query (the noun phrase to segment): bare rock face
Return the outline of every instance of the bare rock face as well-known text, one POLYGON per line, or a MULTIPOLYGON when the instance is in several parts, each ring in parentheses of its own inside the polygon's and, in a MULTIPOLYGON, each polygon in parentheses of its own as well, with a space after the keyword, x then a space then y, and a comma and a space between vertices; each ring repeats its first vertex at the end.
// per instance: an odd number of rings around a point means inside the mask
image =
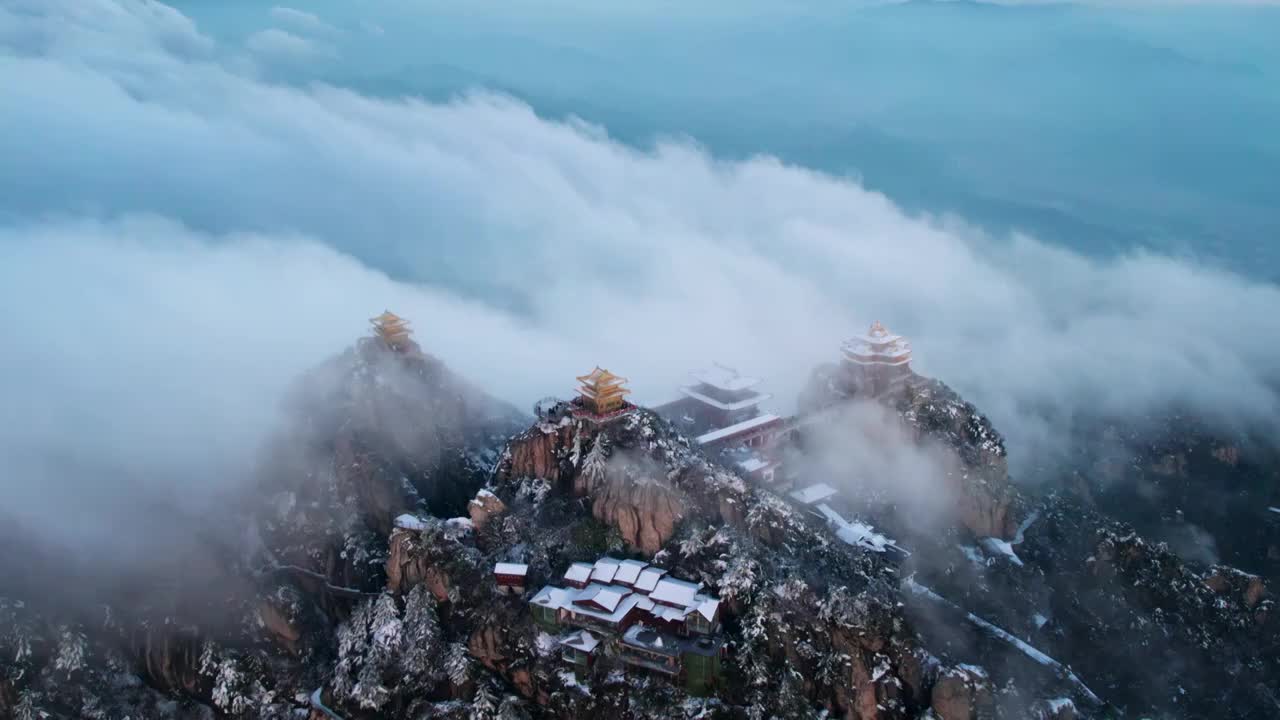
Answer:
MULTIPOLYGON (((662 421, 647 411, 638 411, 601 426, 584 420, 542 421, 511 442, 499 474, 502 478, 540 477, 591 501, 591 513, 598 520, 617 529, 629 547, 648 553, 656 553, 674 534, 679 523, 687 515, 691 499, 672 479, 685 475, 679 471, 697 460, 687 446, 663 427, 662 421)), ((712 473, 708 466, 703 475, 712 473)))
POLYGON ((138 628, 131 638, 131 650, 138 659, 145 674, 153 686, 172 692, 198 693, 203 682, 199 672, 202 643, 194 629, 179 630, 171 626, 159 626, 138 628))
POLYGON ((982 717, 993 717, 995 710, 994 694, 985 673, 978 668, 964 666, 946 669, 941 675, 933 687, 931 708, 941 720, 975 720, 982 717))
POLYGON ((302 635, 302 630, 289 615, 288 609, 273 597, 260 600, 258 607, 259 618, 270 637, 291 653, 297 653, 302 635))
POLYGON ((1216 594, 1228 596, 1235 600, 1243 603, 1244 607, 1251 609, 1256 607, 1268 594, 1265 583, 1259 576, 1246 573, 1234 568, 1223 566, 1214 566, 1205 577, 1205 582, 1216 594))
POLYGON ((498 497, 488 490, 481 490, 468 504, 468 513, 477 531, 482 530, 491 518, 506 511, 506 506, 498 497))
POLYGON ((941 382, 929 380, 905 387, 889 400, 918 438, 938 441, 955 452, 959 466, 947 474, 957 500, 957 513, 959 522, 979 537, 1012 538, 1017 524, 1012 512, 1012 504, 1016 494, 1011 486, 1003 438, 977 409, 941 382))
POLYGON ((469 587, 483 582, 474 569, 480 565, 477 549, 459 541, 463 530, 447 522, 430 517, 421 519, 420 529, 395 528, 389 539, 389 553, 386 565, 388 590, 395 594, 404 594, 417 585, 424 585, 438 603, 452 602, 460 587, 469 587))
POLYGON ((573 445, 579 429, 567 422, 556 424, 543 422, 518 437, 509 444, 504 462, 505 473, 510 477, 536 477, 545 479, 555 484, 562 480, 563 469, 568 451, 573 445))
POLYGON ((829 364, 817 368, 799 399, 800 413, 820 423, 819 433, 839 433, 859 415, 855 410, 860 407, 877 406, 897 415, 908 435, 918 445, 944 449, 947 455, 942 480, 947 485, 938 489, 954 498, 953 520, 980 537, 1012 538, 1018 525, 1012 509, 1016 494, 1011 486, 1003 438, 979 410, 941 382, 917 376, 914 380, 880 396, 865 398, 850 395, 840 380, 839 370, 829 364))
POLYGON ((675 490, 667 485, 656 482, 635 482, 624 478, 603 484, 592 498, 592 513, 599 520, 618 529, 624 541, 630 546, 647 553, 656 553, 674 533, 676 526, 684 515, 683 500, 675 490))

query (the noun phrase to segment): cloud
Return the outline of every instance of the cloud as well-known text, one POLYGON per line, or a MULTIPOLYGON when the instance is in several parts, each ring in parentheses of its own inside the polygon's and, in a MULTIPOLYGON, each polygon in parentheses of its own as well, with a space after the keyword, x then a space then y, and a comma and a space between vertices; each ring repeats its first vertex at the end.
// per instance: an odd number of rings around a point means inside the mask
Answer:
POLYGON ((324 34, 336 32, 335 28, 321 20, 316 14, 284 6, 277 6, 270 9, 270 17, 280 23, 304 32, 324 34))
POLYGON ((254 32, 245 41, 246 48, 256 55, 275 61, 303 61, 331 55, 332 51, 312 40, 275 28, 254 32))
POLYGON ((1015 470, 1029 470, 1081 415, 1100 412, 1137 417, 1175 402, 1223 421, 1275 421, 1280 290, 1193 262, 1140 253, 1099 261, 1025 237, 989 237, 953 218, 907 215, 889 199, 850 182, 764 158, 722 162, 686 140, 670 140, 642 151, 611 141, 603 128, 547 121, 515 100, 480 93, 445 104, 369 98, 337 87, 289 88, 246 73, 180 15, 156 3, 55 0, 0 9, 0 219, 0 298, 7 309, 0 326, 11 348, 0 382, 5 398, 3 466, 32 468, 2 481, 32 518, 71 511, 81 490, 107 477, 206 499, 241 477, 286 380, 363 333, 365 319, 387 306, 415 320, 420 343, 501 397, 519 403, 571 391, 573 376, 599 363, 631 377, 638 398, 656 401, 672 391, 687 369, 717 358, 768 378, 784 410, 816 363, 836 358, 839 340, 877 318, 914 339, 918 368, 951 384, 986 411, 1008 437, 1015 470))

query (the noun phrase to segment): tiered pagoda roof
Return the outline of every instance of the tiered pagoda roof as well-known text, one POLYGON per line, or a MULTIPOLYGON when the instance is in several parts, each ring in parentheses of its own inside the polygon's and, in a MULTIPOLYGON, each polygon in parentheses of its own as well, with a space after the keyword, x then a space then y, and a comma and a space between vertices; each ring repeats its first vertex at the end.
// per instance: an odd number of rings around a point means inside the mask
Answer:
POLYGON ((769 399, 771 395, 752 389, 763 381, 759 378, 740 374, 736 369, 714 362, 711 367, 689 373, 694 383, 681 388, 681 392, 688 397, 720 410, 727 411, 746 409, 769 399))
POLYGON ((390 348, 398 350, 404 349, 410 345, 411 328, 408 321, 387 310, 378 316, 370 319, 375 334, 385 342, 390 348))
POLYGON ((892 334, 877 320, 871 326, 866 334, 856 336, 843 343, 842 350, 845 361, 861 365, 908 365, 911 360, 911 350, 910 343, 900 335, 892 334))
POLYGON ((625 395, 632 392, 624 386, 627 380, 597 366, 591 373, 575 378, 580 382, 579 395, 585 407, 598 414, 606 414, 626 407, 625 395))

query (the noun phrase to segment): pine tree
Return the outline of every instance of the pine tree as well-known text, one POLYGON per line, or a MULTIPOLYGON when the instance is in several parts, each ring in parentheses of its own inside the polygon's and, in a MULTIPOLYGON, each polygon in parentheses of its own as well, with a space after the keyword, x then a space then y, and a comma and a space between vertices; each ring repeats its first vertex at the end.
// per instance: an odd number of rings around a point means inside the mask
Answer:
POLYGON ((55 669, 66 673, 68 678, 75 672, 84 667, 86 651, 86 637, 81 633, 64 626, 60 630, 60 634, 55 663, 55 669))
POLYGON ((395 600, 389 593, 383 593, 372 604, 372 611, 366 611, 368 639, 356 683, 351 689, 351 696, 362 708, 375 709, 381 708, 389 698, 390 692, 384 683, 385 671, 401 647, 403 628, 395 600))
POLYGON ((503 700, 497 715, 497 720, 527 720, 528 715, 524 712, 521 701, 515 695, 508 695, 503 700))
POLYGON ((337 633, 338 647, 338 657, 333 676, 333 689, 336 696, 343 699, 350 697, 356 685, 356 677, 362 665, 369 646, 368 638, 374 602, 364 602, 357 606, 350 617, 338 627, 337 633))
POLYGON ((452 683, 459 686, 463 685, 470 679, 471 663, 467 648, 463 643, 458 642, 451 645, 446 659, 445 668, 452 683))
POLYGON ((14 708, 14 716, 15 720, 41 720, 49 715, 41 710, 37 704, 40 697, 39 693, 32 691, 23 691, 20 696, 17 704, 14 708))
POLYGON ((470 708, 470 720, 495 720, 498 710, 498 701, 488 683, 481 683, 477 689, 470 708))
POLYGON ((581 475, 583 485, 588 492, 604 484, 606 479, 608 458, 607 449, 607 440, 604 433, 600 433, 595 439, 594 443, 584 462, 581 475))
POLYGON ((435 598, 422 584, 413 588, 406 597, 403 624, 402 651, 399 657, 399 668, 404 677, 401 682, 411 683, 422 689, 427 689, 441 677, 440 658, 442 654, 439 624, 435 598))

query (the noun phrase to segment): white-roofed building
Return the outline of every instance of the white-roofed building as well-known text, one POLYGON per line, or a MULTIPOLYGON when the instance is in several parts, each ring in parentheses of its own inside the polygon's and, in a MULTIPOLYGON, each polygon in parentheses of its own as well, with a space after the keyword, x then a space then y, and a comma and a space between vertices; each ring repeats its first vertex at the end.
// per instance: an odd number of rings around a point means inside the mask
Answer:
POLYGON ((595 567, 591 563, 575 562, 566 571, 563 578, 566 585, 576 588, 585 588, 591 580, 591 576, 595 567))
POLYGON ((788 495, 797 502, 804 505, 812 505, 825 501, 838 494, 836 489, 825 483, 818 483, 793 491, 788 495))
POLYGON ((560 637, 557 642, 558 646, 562 648, 562 658, 574 666, 577 673, 581 675, 590 669, 594 662, 596 649, 602 644, 600 638, 588 631, 579 629, 566 634, 560 637))
POLYGON ((714 362, 711 367, 690 372, 692 383, 681 388, 683 394, 696 402, 699 413, 715 424, 721 426, 731 425, 758 414, 758 405, 772 397, 755 389, 762 381, 758 378, 740 374, 736 369, 714 362))
POLYGON ((692 605, 695 597, 701 589, 701 585, 668 577, 664 577, 658 582, 656 587, 649 594, 649 598, 657 603, 675 607, 686 608, 692 605))
POLYGON ((772 486, 777 477, 778 457, 775 446, 787 429, 786 421, 777 415, 763 411, 759 405, 772 397, 756 388, 762 382, 761 378, 741 374, 736 369, 714 362, 710 367, 690 372, 692 382, 680 388, 684 397, 680 400, 654 408, 655 412, 670 421, 685 434, 691 437, 708 456, 741 473, 746 479, 772 486))
POLYGON ((579 591, 573 600, 573 604, 609 613, 614 612, 625 597, 631 593, 627 589, 593 583, 586 588, 579 591))
POLYGON ((898 385, 910 380, 915 375, 910 367, 912 356, 910 343, 902 336, 891 333, 878 321, 873 323, 866 334, 854 336, 841 345, 845 381, 853 392, 875 397, 898 385))
MULTIPOLYGON (((558 642, 564 657, 580 673, 590 666, 594 651, 604 642, 626 643, 617 638, 634 635, 635 627, 646 628, 644 637, 652 648, 663 649, 667 658, 674 658, 674 674, 665 659, 655 668, 650 662, 657 658, 639 648, 637 664, 674 676, 681 675, 682 669, 693 672, 687 683, 690 690, 700 693, 719 682, 719 660, 723 641, 713 636, 720 628, 719 600, 701 592, 701 584, 677 579, 643 561, 603 557, 594 564, 573 563, 564 574, 565 582, 584 583, 581 587, 543 587, 530 601, 531 612, 537 622, 550 632, 573 629, 561 636, 558 642)), ((519 569, 514 563, 500 563, 502 570, 514 572, 519 569)))
POLYGON ((620 561, 613 558, 606 557, 598 559, 593 567, 590 579, 593 582, 597 582, 607 584, 612 583, 620 565, 620 561))
POLYGON ((635 590, 646 594, 651 592, 666 573, 664 569, 653 567, 648 567, 641 570, 633 586, 635 590))
POLYGON ((528 564, 500 562, 495 564, 493 572, 496 586, 499 591, 514 594, 524 594, 528 572, 528 564))
POLYGON ((622 560, 614 577, 613 583, 633 588, 641 573, 648 567, 648 563, 636 560, 622 560))

